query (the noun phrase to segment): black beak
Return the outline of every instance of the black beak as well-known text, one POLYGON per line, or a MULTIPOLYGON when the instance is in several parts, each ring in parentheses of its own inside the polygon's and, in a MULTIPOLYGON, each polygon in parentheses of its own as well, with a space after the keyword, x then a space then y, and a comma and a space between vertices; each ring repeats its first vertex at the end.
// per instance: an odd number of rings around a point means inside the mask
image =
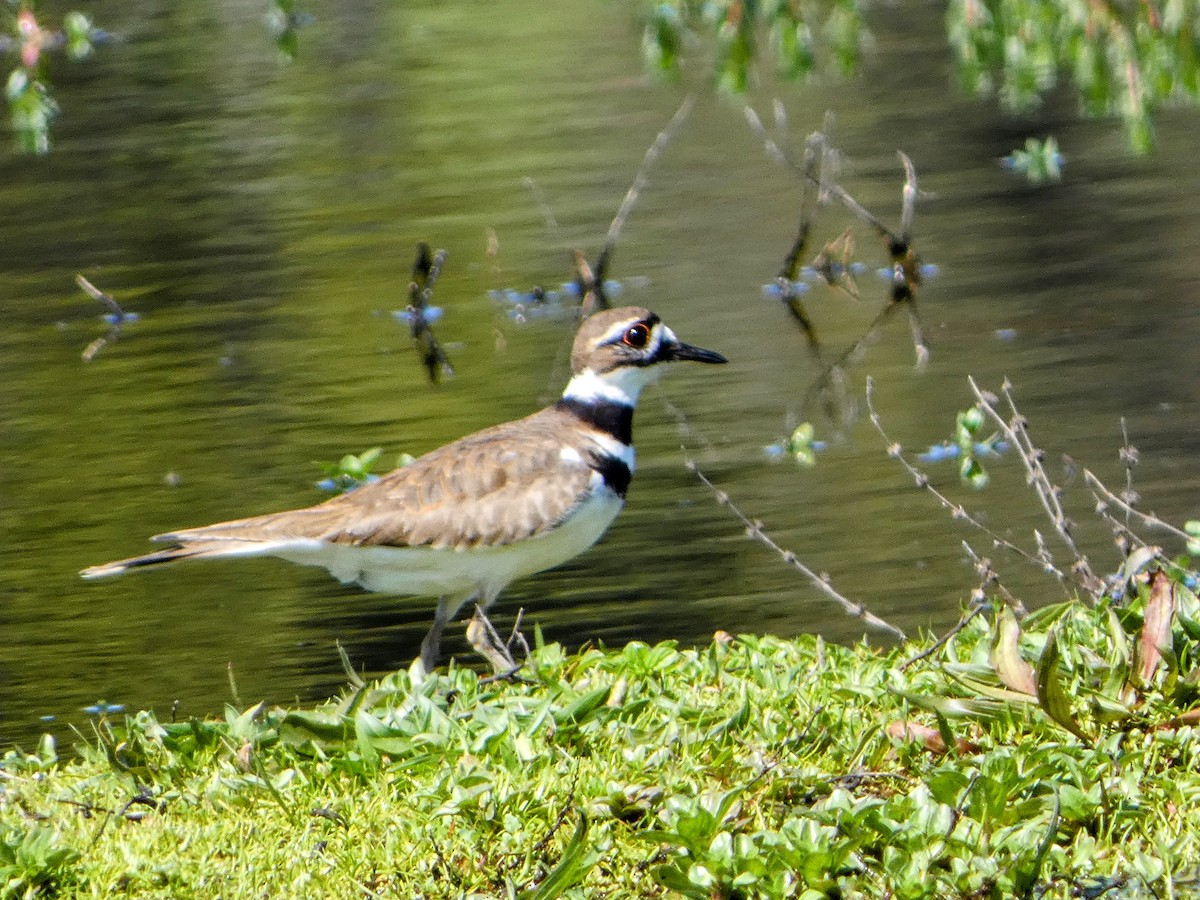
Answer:
POLYGON ((660 347, 658 356, 663 359, 669 361, 693 361, 712 364, 723 364, 728 362, 727 358, 717 352, 678 342, 665 344, 660 347))

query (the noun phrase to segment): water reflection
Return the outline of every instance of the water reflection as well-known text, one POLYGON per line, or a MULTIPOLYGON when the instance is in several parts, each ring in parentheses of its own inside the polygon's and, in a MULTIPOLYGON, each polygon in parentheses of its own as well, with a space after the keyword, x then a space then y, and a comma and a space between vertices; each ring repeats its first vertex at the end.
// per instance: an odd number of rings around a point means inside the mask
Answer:
MULTIPOLYGON (((25 740, 53 713, 59 729, 98 702, 211 714, 228 698, 227 662, 246 701, 322 697, 341 681, 334 641, 370 672, 408 663, 429 623, 431 604, 369 596, 273 561, 199 565, 89 586, 75 578, 78 568, 145 549, 150 533, 318 501, 316 461, 382 445, 385 458, 425 451, 488 424, 527 413, 563 387, 554 370, 573 327, 552 317, 517 323, 487 292, 567 281, 574 247, 596 247, 646 147, 679 104, 678 91, 641 80, 635 27, 624 7, 569 2, 528 9, 502 3, 484 29, 471 6, 343 4, 306 30, 298 62, 280 68, 271 40, 254 41, 260 12, 225 3, 213 19, 187 4, 133 11, 116 3, 96 3, 95 20, 129 37, 56 86, 64 115, 54 153, 40 160, 1 155, 0 313, 0 740, 25 740), (394 321, 418 239, 451 250, 435 299, 445 312, 436 327, 458 375, 430 387, 404 324, 394 321), (86 366, 79 355, 105 327, 72 280, 80 272, 142 319, 86 366), (560 225, 550 236, 524 178, 536 177, 560 225), (214 52, 195 53, 198 32, 214 52)), ((1162 117, 1159 153, 1133 161, 1118 128, 1075 121, 1068 102, 1020 122, 954 95, 938 19, 879 9, 877 54, 862 79, 788 93, 794 127, 816 127, 831 109, 847 186, 869 210, 897 209, 897 148, 911 156, 928 196, 918 200, 921 252, 941 268, 920 296, 931 364, 918 375, 907 331, 886 328, 847 374, 847 395, 858 398, 869 373, 890 434, 918 452, 943 439, 970 400, 965 374, 993 387, 1009 376, 1038 441, 1119 482, 1120 416, 1142 453, 1136 476, 1145 504, 1173 522, 1194 516, 1200 461, 1200 314, 1194 301, 1197 194, 1191 112, 1162 117), (1034 189, 995 164, 1028 135, 1054 132, 1070 161, 1061 184, 1034 189)), ((865 421, 814 435, 827 444, 812 469, 765 459, 762 448, 796 428, 806 390, 821 373, 785 312, 760 296, 795 233, 801 185, 767 160, 736 109, 704 97, 659 160, 622 234, 610 277, 632 284, 625 298, 652 307, 733 362, 704 383, 684 371, 644 399, 635 424, 640 467, 625 512, 598 548, 567 566, 514 585, 494 610, 502 630, 521 606, 551 641, 707 640, 717 628, 856 639, 862 631, 744 534, 681 466, 684 441, 714 481, 840 591, 908 630, 949 625, 976 580, 954 524, 915 490, 865 421), (687 431, 658 396, 687 414, 687 431)), ((1022 543, 1046 523, 1027 497, 1018 464, 1002 456, 984 493, 962 489, 952 465, 930 473, 1009 539, 1022 543)), ((862 334, 877 311, 867 276, 860 305, 815 284, 804 301, 825 343, 842 348, 862 334)), ((1067 503, 1098 569, 1114 564, 1107 529, 1091 517, 1092 497, 1072 488, 1067 503)), ((1031 605, 1060 595, 1020 564, 997 557, 1004 582, 1031 605)), ((835 239, 848 223, 818 210, 814 247, 835 239)), ((855 256, 874 269, 889 260, 866 232, 855 256)))

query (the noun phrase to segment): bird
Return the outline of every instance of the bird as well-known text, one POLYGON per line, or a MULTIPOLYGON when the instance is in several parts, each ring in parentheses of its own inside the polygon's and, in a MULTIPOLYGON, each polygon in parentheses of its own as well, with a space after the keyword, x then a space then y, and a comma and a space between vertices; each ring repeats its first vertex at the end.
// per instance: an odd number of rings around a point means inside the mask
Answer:
POLYGON ((583 319, 572 344, 570 379, 559 401, 526 417, 489 427, 444 445, 375 480, 316 505, 165 533, 151 539, 172 544, 166 549, 83 569, 83 578, 95 579, 182 560, 265 556, 327 569, 339 582, 393 595, 438 598, 434 619, 411 670, 424 675, 435 670, 443 631, 465 604, 473 601, 476 611, 467 629, 468 641, 498 674, 510 674, 518 668, 486 618, 486 611, 510 582, 559 565, 581 554, 599 540, 622 509, 635 467, 631 420, 642 389, 657 380, 671 361, 726 364, 723 354, 681 342, 657 314, 639 306, 607 309, 583 319))

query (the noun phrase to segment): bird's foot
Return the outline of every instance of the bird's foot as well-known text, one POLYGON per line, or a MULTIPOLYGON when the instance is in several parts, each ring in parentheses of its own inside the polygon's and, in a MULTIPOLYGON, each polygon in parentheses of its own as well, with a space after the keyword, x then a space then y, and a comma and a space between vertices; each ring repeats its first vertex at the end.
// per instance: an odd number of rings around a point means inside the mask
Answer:
POLYGON ((522 667, 529 654, 528 646, 519 630, 521 616, 519 612, 512 634, 507 642, 503 641, 481 607, 476 606, 475 613, 467 628, 467 637, 473 648, 491 664, 494 674, 481 680, 481 684, 501 680, 512 680, 522 667), (513 653, 514 646, 520 646, 523 651, 521 663, 516 662, 513 653))

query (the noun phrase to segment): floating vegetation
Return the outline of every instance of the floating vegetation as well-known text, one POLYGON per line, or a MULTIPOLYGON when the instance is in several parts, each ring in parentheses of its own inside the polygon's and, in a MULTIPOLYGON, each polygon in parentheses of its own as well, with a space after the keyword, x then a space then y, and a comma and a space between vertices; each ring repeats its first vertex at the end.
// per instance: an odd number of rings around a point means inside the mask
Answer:
POLYGON ((795 428, 789 437, 764 448, 764 453, 771 459, 793 458, 798 464, 809 467, 816 464, 816 454, 827 449, 826 441, 816 439, 814 425, 806 422, 795 428))
POLYGON ((1033 138, 1027 139, 1023 149, 1017 149, 1001 159, 1001 165, 1010 170, 1024 175, 1031 184, 1038 185, 1049 182, 1059 182, 1062 177, 1062 170, 1065 160, 1054 137, 1050 136, 1043 141, 1033 138))
POLYGON ((298 0, 273 0, 266 17, 267 26, 283 58, 289 61, 295 59, 299 52, 298 32, 313 23, 315 19, 312 15, 300 9, 298 0))
MULTIPOLYGON (((867 264, 857 261, 845 265, 838 264, 823 271, 809 265, 801 266, 798 272, 800 279, 783 284, 777 279, 762 285, 761 290, 763 296, 769 299, 781 299, 789 292, 796 294, 806 294, 816 285, 834 286, 839 282, 845 282, 851 277, 865 274, 871 270, 867 264)), ((935 279, 940 273, 940 267, 934 263, 922 263, 919 267, 919 273, 922 281, 935 279)), ((880 280, 891 283, 894 277, 894 271, 887 267, 875 268, 874 273, 880 280)))
MULTIPOLYGON (((435 306, 429 306, 422 311, 421 315, 426 323, 433 324, 439 321, 443 316, 445 311, 443 307, 435 306)), ((393 311, 392 315, 397 320, 405 323, 410 326, 418 322, 418 314, 412 310, 407 309, 393 311)))
POLYGON ((90 716, 98 717, 110 714, 117 714, 124 713, 127 708, 125 704, 113 704, 103 700, 101 700, 83 707, 80 710, 90 716))
MULTIPOLYGON (((352 491, 363 485, 379 480, 380 476, 373 471, 382 453, 382 448, 375 447, 358 454, 346 454, 336 462, 318 462, 318 466, 327 476, 315 484, 318 489, 326 492, 338 494, 352 491)), ((414 462, 414 456, 403 452, 397 459, 396 468, 404 467, 414 462)))

